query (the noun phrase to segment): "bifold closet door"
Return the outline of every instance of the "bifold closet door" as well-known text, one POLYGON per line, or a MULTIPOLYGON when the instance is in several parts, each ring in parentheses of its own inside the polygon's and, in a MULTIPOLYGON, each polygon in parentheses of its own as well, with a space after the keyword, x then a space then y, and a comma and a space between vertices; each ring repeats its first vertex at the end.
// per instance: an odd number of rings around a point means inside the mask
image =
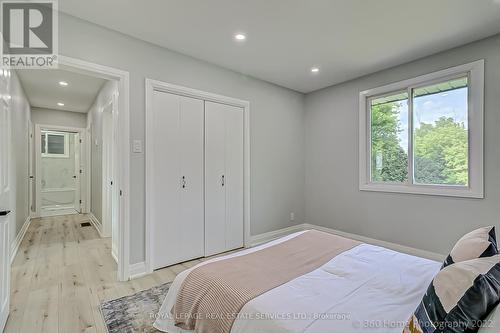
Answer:
POLYGON ((205 102, 205 255, 207 256, 242 247, 243 243, 243 141, 243 132, 244 120, 242 108, 211 102, 205 102))
POLYGON ((204 256, 204 226, 203 171, 204 123, 204 102, 201 100, 155 91, 153 98, 153 121, 154 135, 153 150, 147 158, 151 159, 152 171, 152 191, 148 194, 152 201, 151 208, 151 238, 153 242, 152 261, 154 269, 170 265, 195 258, 204 256))

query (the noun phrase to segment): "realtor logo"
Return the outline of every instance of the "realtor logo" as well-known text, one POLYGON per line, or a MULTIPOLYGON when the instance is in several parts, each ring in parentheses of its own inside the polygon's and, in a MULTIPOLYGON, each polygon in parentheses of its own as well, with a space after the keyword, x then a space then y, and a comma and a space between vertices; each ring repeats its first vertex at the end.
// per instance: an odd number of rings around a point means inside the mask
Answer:
POLYGON ((52 68, 57 67, 57 3, 54 1, 39 1, 35 2, 27 1, 4 1, 1 3, 2 33, 2 66, 10 68, 52 68))

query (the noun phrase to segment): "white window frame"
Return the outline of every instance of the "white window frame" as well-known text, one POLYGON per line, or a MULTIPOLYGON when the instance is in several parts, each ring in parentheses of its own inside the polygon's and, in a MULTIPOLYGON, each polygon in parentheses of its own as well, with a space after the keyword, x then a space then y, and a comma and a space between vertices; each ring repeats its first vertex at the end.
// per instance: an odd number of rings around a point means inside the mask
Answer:
POLYGON ((45 136, 45 153, 40 154, 42 157, 59 158, 69 158, 69 138, 68 133, 51 131, 43 131, 41 134, 45 136), (63 136, 64 138, 64 153, 62 154, 58 154, 48 153, 48 135, 59 136, 63 136))
POLYGON ((364 191, 375 191, 445 196, 479 198, 484 198, 483 160, 484 98, 484 60, 481 59, 473 62, 427 74, 410 79, 363 91, 359 95, 359 190, 364 191), (413 183, 413 146, 413 128, 412 123, 413 113, 411 99, 412 89, 445 80, 459 77, 468 75, 468 94, 469 160, 469 182, 468 186, 419 184, 413 183), (372 98, 404 90, 408 91, 409 104, 408 111, 409 124, 408 171, 408 182, 404 183, 380 182, 371 182, 371 124, 369 102, 372 98))

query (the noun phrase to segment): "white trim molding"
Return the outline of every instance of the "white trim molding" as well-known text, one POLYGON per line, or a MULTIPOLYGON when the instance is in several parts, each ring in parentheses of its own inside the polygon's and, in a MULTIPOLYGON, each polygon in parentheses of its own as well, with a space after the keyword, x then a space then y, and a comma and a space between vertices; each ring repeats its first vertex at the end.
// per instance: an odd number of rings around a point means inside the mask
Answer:
POLYGON ((399 244, 376 239, 351 233, 345 232, 330 228, 306 223, 301 224, 281 229, 253 236, 252 237, 252 246, 256 246, 279 238, 299 231, 310 230, 316 230, 333 234, 365 243, 390 249, 399 252, 441 262, 445 259, 445 255, 440 254, 399 244))
POLYGON ((305 224, 296 225, 276 230, 260 234, 253 236, 251 236, 251 240, 250 245, 252 247, 260 245, 279 238, 296 232, 305 230, 305 224))
POLYGON ((28 216, 28 217, 25 221, 21 229, 17 235, 15 241, 11 242, 10 255, 10 263, 12 264, 22 242, 30 225, 32 220, 30 216, 28 216))
MULTIPOLYGON (((243 185, 244 215, 244 247, 251 247, 250 225, 251 221, 250 212, 250 115, 250 103, 247 101, 225 96, 163 82, 146 78, 145 83, 146 109, 146 147, 145 152, 147 156, 152 150, 150 134, 152 125, 152 99, 154 91, 160 91, 183 96, 239 107, 244 110, 244 181, 243 185)), ((149 190, 155 180, 150 177, 153 166, 150 159, 146 158, 146 226, 145 230, 146 244, 146 266, 149 273, 153 271, 151 263, 151 254, 153 246, 151 234, 152 232, 152 224, 149 212, 153 211, 153 207, 151 207, 151 200, 148 199, 149 190)))
POLYGON ((97 231, 99 235, 100 238, 104 238, 102 231, 102 225, 101 223, 95 216, 91 211, 88 215, 90 221, 92 225, 97 231))
POLYGON ((112 247, 111 254, 111 255, 115 262, 118 264, 118 259, 116 254, 115 251, 114 252, 112 247))
POLYGON ((326 227, 309 224, 303 224, 304 231, 311 229, 325 232, 337 235, 343 237, 356 240, 365 243, 382 247, 390 249, 399 252, 404 253, 415 256, 437 261, 441 262, 445 259, 445 255, 440 254, 433 252, 415 248, 381 240, 364 236, 346 232, 326 227))
POLYGON ((376 191, 445 196, 476 198, 484 198, 483 160, 484 94, 484 60, 481 59, 473 62, 449 68, 410 79, 363 91, 359 93, 359 189, 363 191, 376 191), (468 148, 469 172, 469 182, 468 186, 417 184, 413 183, 413 169, 412 124, 413 114, 411 101, 408 108, 409 112, 408 119, 409 123, 408 170, 409 180, 405 183, 391 183, 371 182, 371 154, 370 115, 368 108, 370 98, 386 95, 392 93, 406 91, 410 101, 413 88, 417 88, 423 85, 439 83, 445 80, 457 78, 466 76, 468 80, 468 118, 469 140, 468 148))
POLYGON ((130 279, 130 280, 142 277, 150 273, 147 269, 147 267, 146 262, 138 262, 140 263, 131 264, 129 265, 130 279))
POLYGON ((114 179, 116 185, 119 190, 120 196, 118 212, 118 247, 117 251, 118 263, 117 278, 121 281, 129 280, 130 276, 130 199, 130 120, 129 114, 130 96, 129 72, 120 69, 114 68, 69 57, 60 54, 58 58, 59 68, 61 69, 110 80, 115 80, 118 84, 118 98, 117 102, 118 114, 118 124, 117 139, 118 143, 117 152, 117 162, 120 166, 114 179))

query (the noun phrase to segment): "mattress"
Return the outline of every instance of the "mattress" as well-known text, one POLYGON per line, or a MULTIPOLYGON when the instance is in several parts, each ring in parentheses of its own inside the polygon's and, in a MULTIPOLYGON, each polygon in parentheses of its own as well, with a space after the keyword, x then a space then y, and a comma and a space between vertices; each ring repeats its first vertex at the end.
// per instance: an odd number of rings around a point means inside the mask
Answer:
MULTIPOLYGON (((442 263, 367 244, 361 244, 338 255, 320 267, 260 295, 244 305, 232 326, 231 333, 271 333, 294 332, 322 333, 331 332, 353 333, 368 332, 401 333, 406 322, 417 306, 431 281, 440 269, 442 263)), ((263 245, 207 261, 180 273, 173 282, 157 316, 154 327, 161 331, 172 333, 186 333, 191 331, 180 329, 174 325, 171 310, 174 305, 182 283, 190 271, 201 265, 254 252, 286 241, 303 233, 298 232, 263 245)), ((493 332, 481 328, 480 333, 493 332)))

